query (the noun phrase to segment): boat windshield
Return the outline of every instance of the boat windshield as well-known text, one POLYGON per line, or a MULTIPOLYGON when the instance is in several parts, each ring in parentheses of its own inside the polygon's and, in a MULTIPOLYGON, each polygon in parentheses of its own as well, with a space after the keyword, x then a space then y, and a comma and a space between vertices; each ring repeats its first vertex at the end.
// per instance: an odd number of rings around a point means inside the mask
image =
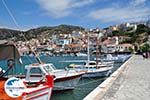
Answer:
POLYGON ((39 68, 31 68, 30 73, 35 74, 43 73, 41 72, 43 71, 39 68))
POLYGON ((44 69, 47 73, 54 72, 52 71, 56 70, 55 66, 53 65, 46 65, 44 68, 44 69))
POLYGON ((53 64, 49 65, 55 70, 56 70, 56 68, 53 64))
POLYGON ((48 73, 53 72, 54 69, 50 66, 48 65, 44 67, 44 70, 48 73))
POLYGON ((90 65, 96 65, 96 63, 92 62, 90 63, 88 64, 90 65))

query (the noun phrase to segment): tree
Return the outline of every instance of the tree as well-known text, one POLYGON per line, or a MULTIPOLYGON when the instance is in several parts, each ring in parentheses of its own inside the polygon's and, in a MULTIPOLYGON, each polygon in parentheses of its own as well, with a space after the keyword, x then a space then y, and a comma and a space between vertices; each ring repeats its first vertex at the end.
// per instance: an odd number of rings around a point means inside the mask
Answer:
POLYGON ((132 52, 134 51, 132 47, 128 47, 130 48, 128 49, 131 53, 132 52))
POLYGON ((150 45, 146 43, 144 45, 140 47, 140 48, 142 52, 146 52, 150 51, 150 45))
POLYGON ((112 31, 112 35, 115 36, 121 35, 120 34, 120 32, 118 31, 112 31))

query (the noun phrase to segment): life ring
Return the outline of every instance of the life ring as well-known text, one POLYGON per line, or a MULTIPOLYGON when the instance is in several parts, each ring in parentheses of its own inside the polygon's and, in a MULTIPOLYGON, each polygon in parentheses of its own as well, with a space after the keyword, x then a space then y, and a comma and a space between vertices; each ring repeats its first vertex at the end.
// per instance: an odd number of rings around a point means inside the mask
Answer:
POLYGON ((15 64, 15 60, 14 59, 11 59, 7 60, 7 66, 9 67, 13 67, 15 64))

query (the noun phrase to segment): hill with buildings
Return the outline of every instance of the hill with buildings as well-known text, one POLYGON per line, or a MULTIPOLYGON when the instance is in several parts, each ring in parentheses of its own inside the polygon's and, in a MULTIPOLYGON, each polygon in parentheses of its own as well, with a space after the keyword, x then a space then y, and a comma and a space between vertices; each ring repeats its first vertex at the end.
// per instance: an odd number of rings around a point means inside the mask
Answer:
POLYGON ((113 27, 111 32, 110 36, 117 36, 121 37, 120 36, 124 37, 123 41, 120 42, 123 43, 128 43, 132 44, 137 48, 134 50, 139 50, 139 48, 142 48, 142 51, 149 51, 150 49, 150 21, 146 22, 148 23, 142 24, 137 23, 131 24, 129 24, 117 26, 113 27))
POLYGON ((40 27, 28 30, 29 31, 22 31, 9 29, 3 28, 0 29, 0 40, 6 39, 9 40, 17 41, 21 40, 24 41, 24 37, 28 40, 32 39, 33 38, 47 38, 54 34, 68 34, 73 32, 71 31, 76 31, 83 30, 85 29, 79 26, 67 25, 60 25, 58 26, 51 27, 43 26, 45 27, 40 27))
POLYGON ((150 28, 147 26, 143 24, 139 24, 139 26, 138 24, 136 30, 132 31, 131 30, 133 29, 129 28, 127 30, 123 30, 119 29, 119 30, 112 31, 112 35, 114 36, 118 35, 116 36, 126 36, 131 37, 127 40, 122 42, 128 42, 133 44, 134 43, 143 44, 141 43, 147 42, 150 34, 150 28))
MULTIPOLYGON (((55 35, 56 37, 61 34, 70 34, 74 31, 82 31, 85 29, 79 26, 65 25, 58 25, 60 26, 48 27, 49 26, 40 27, 32 29, 26 31, 22 31, 9 29, 0 29, 0 40, 7 39, 7 40, 20 41, 24 41, 26 37, 26 39, 29 40, 33 38, 39 39, 48 39, 52 37, 52 35, 55 35)), ((148 24, 147 25, 142 23, 129 23, 117 25, 108 27, 108 28, 101 29, 101 31, 106 37, 110 36, 125 36, 126 38, 124 39, 123 39, 122 43, 128 43, 141 45, 141 44, 145 43, 150 40, 150 29, 149 25, 150 21, 146 23, 148 24), (128 36, 130 38, 127 38, 128 36)))

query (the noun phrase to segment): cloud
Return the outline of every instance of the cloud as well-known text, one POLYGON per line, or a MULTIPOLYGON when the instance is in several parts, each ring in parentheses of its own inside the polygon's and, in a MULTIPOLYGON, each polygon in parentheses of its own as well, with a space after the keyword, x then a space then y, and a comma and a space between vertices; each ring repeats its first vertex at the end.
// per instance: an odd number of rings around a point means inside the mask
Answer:
POLYGON ((41 7, 45 10, 46 10, 47 14, 53 17, 58 18, 70 15, 72 12, 73 8, 79 8, 84 7, 84 6, 89 4, 93 2, 93 0, 36 0, 41 7))
POLYGON ((148 0, 131 0, 131 3, 130 4, 134 6, 144 5, 143 4, 148 0))
POLYGON ((80 2, 78 1, 79 2, 74 2, 74 4, 72 4, 72 7, 82 7, 89 4, 94 2, 94 0, 80 0, 80 2))
POLYGON ((93 11, 90 12, 88 16, 88 18, 92 18, 94 20, 98 20, 104 23, 111 22, 120 23, 121 22, 125 22, 140 21, 147 20, 147 19, 150 14, 150 9, 147 7, 141 6, 137 6, 138 5, 141 3, 143 3, 147 0, 134 0, 135 3, 136 1, 136 6, 128 5, 129 6, 124 7, 118 6, 117 7, 113 6, 112 7, 104 8, 93 11))

